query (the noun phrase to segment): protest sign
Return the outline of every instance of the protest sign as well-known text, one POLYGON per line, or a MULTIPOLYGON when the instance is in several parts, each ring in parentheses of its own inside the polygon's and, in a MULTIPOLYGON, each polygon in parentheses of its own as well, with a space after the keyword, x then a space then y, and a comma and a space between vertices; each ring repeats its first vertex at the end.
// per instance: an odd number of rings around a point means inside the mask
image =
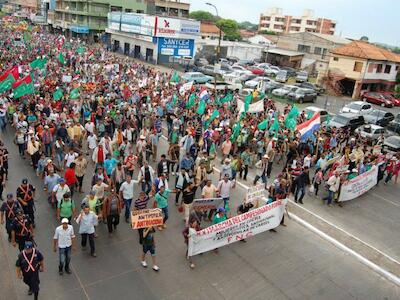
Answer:
POLYGON ((62 82, 69 83, 72 81, 72 76, 70 75, 62 75, 62 82))
POLYGON ((131 214, 131 220, 132 228, 135 229, 146 228, 152 226, 158 226, 163 225, 163 217, 161 209, 156 208, 154 209, 132 210, 131 214))
POLYGON ((360 196, 368 191, 377 184, 378 166, 373 166, 370 170, 350 180, 343 183, 341 187, 340 194, 338 201, 340 202, 347 201, 354 199, 360 196))
POLYGON ((282 199, 256 209, 251 210, 246 213, 238 215, 225 221, 211 226, 199 231, 197 231, 195 235, 189 237, 189 242, 188 255, 191 256, 206 252, 232 243, 252 236, 277 227, 281 222, 287 201, 287 199, 282 199))
POLYGON ((250 187, 247 192, 246 197, 246 202, 255 202, 261 200, 263 197, 264 199, 264 194, 265 188, 263 184, 258 184, 258 185, 250 187))
POLYGON ((194 209, 196 211, 204 211, 212 209, 218 209, 219 207, 223 207, 224 203, 223 199, 221 198, 209 198, 205 199, 195 199, 192 204, 192 209, 194 209))
MULTIPOLYGON (((264 110, 264 102, 265 101, 262 100, 258 101, 249 105, 249 108, 248 113, 254 113, 263 112, 264 110)), ((238 100, 237 103, 239 113, 244 112, 245 110, 245 104, 242 100, 238 100)))

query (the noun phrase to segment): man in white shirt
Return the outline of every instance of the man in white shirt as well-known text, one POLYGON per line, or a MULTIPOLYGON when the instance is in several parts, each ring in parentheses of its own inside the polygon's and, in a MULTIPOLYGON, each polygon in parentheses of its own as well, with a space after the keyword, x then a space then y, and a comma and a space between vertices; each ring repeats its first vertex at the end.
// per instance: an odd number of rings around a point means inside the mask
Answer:
POLYGON ((69 222, 67 218, 63 218, 61 222, 63 224, 56 228, 53 240, 53 249, 55 253, 58 247, 59 255, 59 274, 63 276, 63 269, 65 266, 65 271, 67 274, 71 274, 69 266, 71 259, 71 253, 72 247, 75 251, 75 236, 73 226, 68 224, 69 222))
POLYGON ((88 135, 91 134, 95 133, 94 132, 95 125, 94 122, 90 121, 88 121, 85 125, 85 130, 86 130, 88 135))
POLYGON ((70 148, 68 153, 65 155, 64 162, 64 167, 69 168, 71 163, 73 163, 78 156, 79 156, 78 153, 74 152, 75 151, 71 148, 70 148))
POLYGON ((81 245, 83 250, 85 249, 87 244, 87 240, 89 239, 90 250, 92 258, 93 257, 97 257, 96 253, 95 252, 95 242, 94 240, 95 228, 98 224, 98 218, 96 214, 94 212, 90 211, 90 209, 88 205, 84 205, 82 210, 80 214, 76 219, 76 221, 79 225, 79 235, 80 233, 82 238, 81 243, 81 245))
POLYGON ((55 185, 52 191, 52 201, 56 206, 56 208, 63 198, 64 194, 69 193, 70 193, 70 189, 69 189, 68 185, 65 184, 65 182, 64 178, 59 178, 58 182, 59 183, 55 185), (56 202, 57 200, 57 204, 56 202))
POLYGON ((225 207, 228 205, 229 207, 230 191, 231 189, 235 187, 235 183, 233 181, 229 180, 229 178, 228 174, 225 174, 224 179, 220 181, 219 182, 217 186, 217 196, 223 198, 225 207))
POLYGON ((331 207, 333 205, 331 204, 335 193, 339 190, 340 184, 340 175, 338 171, 335 171, 334 175, 333 175, 328 179, 327 184, 329 186, 328 195, 327 197, 323 198, 323 200, 327 200, 327 205, 331 207))
POLYGON ((126 175, 126 181, 121 184, 119 191, 120 197, 123 201, 125 206, 125 221, 127 222, 129 221, 129 217, 131 205, 134 194, 134 183, 138 183, 138 181, 132 179, 130 175, 126 175))
POLYGON ((88 152, 91 157, 93 154, 94 149, 97 147, 97 136, 92 132, 88 135, 87 139, 87 143, 88 149, 87 153, 88 155, 88 152))

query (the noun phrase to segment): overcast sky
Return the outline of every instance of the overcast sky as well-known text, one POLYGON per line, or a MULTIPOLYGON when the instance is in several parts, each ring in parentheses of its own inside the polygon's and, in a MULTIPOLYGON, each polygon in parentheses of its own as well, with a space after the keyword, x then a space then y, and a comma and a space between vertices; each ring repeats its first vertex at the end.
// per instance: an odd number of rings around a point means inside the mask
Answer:
POLYGON ((320 0, 183 0, 181 1, 191 3, 191 11, 198 10, 205 10, 214 13, 214 9, 204 3, 209 1, 218 7, 220 16, 224 18, 229 18, 239 21, 250 21, 254 23, 258 23, 260 14, 265 11, 270 7, 279 7, 283 9, 283 13, 296 16, 301 15, 304 9, 313 9, 315 12, 315 16, 329 18, 337 21, 337 29, 335 33, 344 37, 359 38, 364 35, 368 36, 371 42, 381 42, 396 46, 400 46, 400 18, 398 15, 400 11, 400 0, 336 0, 332 1, 320 0))

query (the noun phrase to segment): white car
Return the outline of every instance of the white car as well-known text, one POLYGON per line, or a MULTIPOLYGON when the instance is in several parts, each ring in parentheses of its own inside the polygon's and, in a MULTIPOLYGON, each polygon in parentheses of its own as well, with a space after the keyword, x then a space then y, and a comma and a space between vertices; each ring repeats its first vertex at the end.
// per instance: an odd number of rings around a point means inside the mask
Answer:
POLYGON ((252 72, 248 70, 244 67, 239 65, 234 65, 231 67, 233 71, 239 71, 246 74, 253 74, 252 72))
POLYGON ((271 65, 268 63, 259 63, 261 64, 257 64, 256 67, 258 68, 265 69, 270 67, 271 65))
POLYGON ((260 81, 269 82, 271 81, 271 79, 267 77, 261 76, 245 82, 245 86, 251 88, 256 88, 258 85, 260 81))
POLYGON ((264 71, 265 75, 274 75, 276 76, 280 70, 280 68, 276 66, 270 66, 265 68, 264 67, 264 71))
POLYGON ((297 86, 290 85, 286 85, 282 87, 274 90, 273 89, 272 94, 278 97, 284 97, 288 95, 288 94, 292 92, 296 92, 297 88, 298 89, 300 88, 297 86))
POLYGON ((373 110, 373 108, 371 104, 363 102, 364 101, 354 101, 344 106, 340 111, 340 113, 348 113, 348 112, 357 114, 362 115, 368 114, 372 112, 373 110))
POLYGON ((380 137, 382 133, 386 136, 387 135, 385 130, 383 127, 376 125, 372 124, 368 124, 359 127, 354 131, 359 134, 360 134, 361 137, 366 138, 369 140, 373 140, 378 138, 380 137))

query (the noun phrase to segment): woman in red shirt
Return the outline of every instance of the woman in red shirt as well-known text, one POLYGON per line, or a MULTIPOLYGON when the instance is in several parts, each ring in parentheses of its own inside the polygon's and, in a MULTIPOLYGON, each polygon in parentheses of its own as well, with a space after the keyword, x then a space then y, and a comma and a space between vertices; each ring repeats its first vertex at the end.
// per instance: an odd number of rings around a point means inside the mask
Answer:
POLYGON ((66 183, 70 189, 71 194, 71 198, 72 198, 75 186, 77 182, 77 180, 75 172, 75 164, 76 163, 72 162, 65 172, 64 177, 66 183))

